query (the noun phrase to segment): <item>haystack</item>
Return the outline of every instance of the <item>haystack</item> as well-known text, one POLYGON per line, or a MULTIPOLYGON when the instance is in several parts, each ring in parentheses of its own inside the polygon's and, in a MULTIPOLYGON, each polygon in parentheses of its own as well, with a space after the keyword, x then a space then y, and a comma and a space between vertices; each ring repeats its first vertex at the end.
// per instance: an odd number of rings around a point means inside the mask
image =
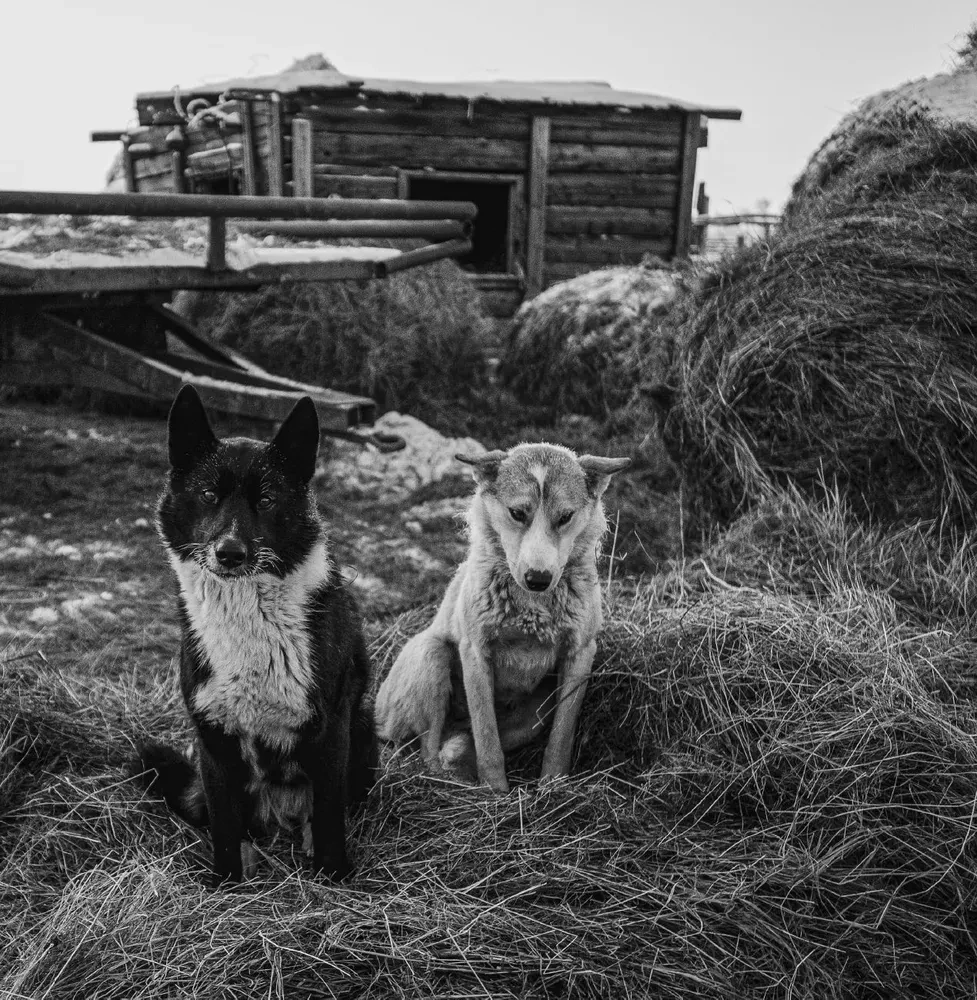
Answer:
POLYGON ((661 321, 681 286, 677 273, 656 262, 648 266, 604 268, 557 284, 523 305, 515 317, 509 340, 502 357, 498 375, 524 405, 541 408, 551 420, 568 413, 604 418, 625 404, 638 380, 634 358, 635 347, 642 345, 649 372, 665 377, 669 355, 669 342, 660 336, 661 321))
POLYGON ((201 323, 214 337, 245 354, 273 373, 374 398, 382 410, 397 409, 434 424, 455 405, 464 405, 489 384, 484 353, 493 332, 477 292, 454 262, 444 261, 378 281, 295 283, 268 287, 252 294, 224 293, 197 300, 191 308, 191 318, 201 323))
MULTIPOLYGON (((795 184, 783 214, 789 223, 824 201, 843 204, 858 201, 869 206, 875 194, 897 190, 924 198, 928 192, 945 190, 948 181, 960 182, 969 162, 968 146, 970 129, 977 127, 977 69, 966 49, 960 52, 963 62, 956 71, 905 83, 867 98, 844 117, 813 154, 795 184), (954 126, 963 126, 961 156, 952 147, 959 134, 954 126), (918 133, 931 133, 921 141, 918 133), (941 126, 951 126, 942 133, 941 126)), ((970 183, 963 191, 972 195, 975 188, 971 170, 970 183)))
POLYGON ((977 132, 971 125, 919 115, 888 123, 887 145, 865 149, 857 159, 794 202, 794 221, 776 238, 720 263, 683 306, 673 377, 677 395, 664 430, 666 444, 684 469, 692 501, 707 518, 727 519, 777 484, 792 483, 809 492, 837 482, 861 511, 886 521, 920 518, 971 520, 977 495, 977 336, 977 132))

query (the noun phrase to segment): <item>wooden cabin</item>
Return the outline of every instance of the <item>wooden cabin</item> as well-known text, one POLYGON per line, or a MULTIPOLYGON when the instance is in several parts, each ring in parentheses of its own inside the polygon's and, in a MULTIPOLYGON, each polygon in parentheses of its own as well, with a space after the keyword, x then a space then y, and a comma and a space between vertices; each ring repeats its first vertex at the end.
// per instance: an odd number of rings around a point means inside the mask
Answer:
POLYGON ((706 144, 709 118, 740 119, 740 110, 700 106, 649 94, 620 91, 596 82, 427 83, 355 78, 332 70, 302 70, 204 85, 189 91, 144 93, 136 98, 139 126, 126 133, 95 133, 93 138, 122 138, 128 190, 337 197, 466 200, 478 205, 471 253, 458 261, 473 277, 494 315, 511 315, 521 301, 555 282, 609 264, 639 262, 647 253, 667 259, 686 255, 689 247, 697 150, 706 144))

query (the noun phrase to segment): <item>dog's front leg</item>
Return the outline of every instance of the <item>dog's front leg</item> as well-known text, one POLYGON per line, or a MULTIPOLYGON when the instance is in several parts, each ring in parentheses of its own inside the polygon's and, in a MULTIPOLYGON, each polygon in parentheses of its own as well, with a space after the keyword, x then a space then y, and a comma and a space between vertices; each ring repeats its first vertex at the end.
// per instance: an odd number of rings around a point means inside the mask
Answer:
POLYGON ((592 641, 567 655, 561 673, 552 729, 544 755, 541 773, 541 777, 552 777, 569 774, 576 726, 596 651, 596 641, 592 641))
POLYGON ((243 875, 242 844, 246 836, 248 823, 244 767, 236 739, 215 730, 200 731, 198 743, 200 772, 205 794, 213 846, 214 884, 219 885, 226 882, 241 882, 243 875))
POLYGON ((494 681, 491 665, 477 644, 467 637, 459 645, 463 679, 475 746, 478 772, 480 779, 491 786, 495 791, 505 793, 509 791, 494 705, 494 681))
POLYGON ((347 699, 340 710, 328 723, 328 728, 323 741, 323 751, 313 774, 313 800, 311 825, 314 869, 332 880, 342 880, 350 870, 346 849, 346 831, 345 812, 348 796, 348 782, 351 735, 351 706, 347 699))

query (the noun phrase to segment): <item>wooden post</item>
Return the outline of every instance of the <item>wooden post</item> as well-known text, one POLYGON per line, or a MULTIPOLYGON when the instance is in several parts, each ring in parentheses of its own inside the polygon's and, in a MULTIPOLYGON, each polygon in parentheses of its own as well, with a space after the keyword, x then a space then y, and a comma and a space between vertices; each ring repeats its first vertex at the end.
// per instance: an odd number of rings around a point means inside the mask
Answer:
POLYGON ((529 171, 528 212, 526 232, 526 298, 532 298, 542 290, 546 235, 546 211, 550 132, 551 120, 547 117, 532 117, 529 159, 529 171))
POLYGON ((171 154, 171 173, 174 193, 181 194, 186 193, 185 160, 183 151, 175 150, 171 154))
POLYGON ((209 216, 208 221, 208 239, 206 268, 211 271, 222 271, 227 269, 225 250, 226 228, 226 218, 222 216, 209 216))
POLYGON ((269 196, 276 197, 282 197, 284 193, 283 146, 283 128, 281 98, 277 92, 271 94, 269 126, 269 141, 268 174, 269 196))
POLYGON ((138 186, 135 171, 134 159, 130 149, 131 140, 129 136, 125 135, 122 140, 124 173, 126 185, 126 191, 130 193, 138 193, 138 186))
POLYGON ((250 196, 258 195, 256 152, 253 115, 251 101, 244 99, 239 102, 238 109, 240 114, 242 133, 242 194, 250 196))
POLYGON ((309 119, 295 118, 292 123, 292 147, 291 151, 292 161, 293 196, 298 197, 314 197, 313 170, 312 125, 309 119))
POLYGON ((697 150, 699 146, 700 115, 696 112, 685 114, 683 129, 683 142, 679 190, 676 212, 674 257, 687 257, 689 252, 697 150))

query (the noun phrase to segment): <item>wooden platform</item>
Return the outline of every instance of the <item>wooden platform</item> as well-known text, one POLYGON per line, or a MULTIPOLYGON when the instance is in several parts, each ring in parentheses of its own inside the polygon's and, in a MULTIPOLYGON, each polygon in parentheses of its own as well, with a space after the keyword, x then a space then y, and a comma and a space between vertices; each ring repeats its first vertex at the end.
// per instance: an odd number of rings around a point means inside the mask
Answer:
POLYGON ((13 251, 0 251, 0 296, 77 294, 184 289, 240 290, 289 281, 322 281, 376 278, 378 265, 404 256, 400 250, 376 247, 270 248, 238 248, 233 246, 227 249, 225 270, 209 269, 205 257, 174 249, 161 249, 128 253, 124 256, 106 253, 63 251, 42 255, 13 251))
POLYGON ((182 246, 147 249, 100 242, 99 230, 91 233, 87 250, 69 249, 78 232, 64 238, 65 246, 46 252, 12 249, 0 250, 0 382, 8 384, 82 386, 169 402, 184 383, 193 383, 210 409, 250 419, 281 421, 300 395, 309 395, 316 404, 324 432, 369 441, 391 451, 398 442, 354 433, 353 428, 374 422, 374 402, 369 399, 273 375, 241 355, 202 335, 167 306, 174 290, 243 290, 289 282, 382 279, 393 273, 471 251, 471 222, 476 210, 471 203, 377 200, 0 191, 0 213, 207 219, 206 237, 193 237, 182 246), (307 234, 309 226, 331 238, 417 238, 441 241, 408 250, 371 246, 270 247, 253 245, 242 232, 228 244, 227 219, 261 220, 266 229, 279 219, 307 234))

